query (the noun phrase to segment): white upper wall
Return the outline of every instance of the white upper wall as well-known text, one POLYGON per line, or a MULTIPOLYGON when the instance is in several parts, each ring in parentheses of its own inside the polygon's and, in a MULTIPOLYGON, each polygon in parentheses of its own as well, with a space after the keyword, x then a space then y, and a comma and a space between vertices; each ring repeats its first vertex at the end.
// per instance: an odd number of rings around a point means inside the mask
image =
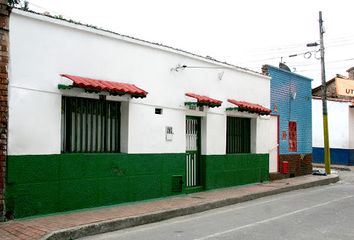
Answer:
POLYGON ((349 147, 350 149, 354 149, 354 109, 353 107, 349 109, 349 147))
MULTIPOLYGON (((328 120, 329 136, 329 142, 330 148, 349 149, 349 104, 351 103, 345 102, 327 101, 328 120)), ((313 147, 319 147, 323 148, 324 144, 323 135, 323 128, 322 105, 322 100, 318 99, 312 99, 312 129, 313 147)))
MULTIPOLYGON (((10 17, 10 61, 9 72, 10 76, 9 93, 9 154, 39 154, 60 153, 60 109, 61 97, 64 92, 57 89, 57 85, 62 80, 59 75, 63 73, 80 76, 120 82, 131 83, 149 92, 148 96, 143 99, 131 99, 129 106, 129 132, 125 133, 129 137, 128 152, 181 152, 185 146, 184 127, 176 111, 184 115, 185 92, 191 92, 209 96, 223 101, 223 107, 210 109, 208 114, 219 114, 222 119, 210 118, 209 122, 219 122, 225 128, 225 107, 232 105, 226 102, 230 98, 257 103, 269 108, 270 102, 270 78, 250 71, 215 62, 183 52, 79 25, 14 9, 10 17), (176 142, 165 142, 158 136, 147 135, 148 128, 146 124, 152 124, 153 134, 159 134, 164 130, 164 126, 170 124, 178 131, 182 131, 181 135, 175 134, 176 142), (164 111, 165 116, 158 120, 155 115, 151 116, 151 112, 155 106, 169 109, 172 111, 164 111), (190 66, 214 67, 210 69, 206 68, 186 69, 177 72, 170 70, 179 64, 190 66), (144 124, 136 123, 140 120, 144 112, 144 124), (220 72, 224 72, 222 79, 217 78, 220 72), (159 123, 163 128, 156 129, 159 123), (225 67, 224 69, 215 69, 215 67, 225 67), (143 106, 151 108, 143 110, 143 106), (32 119, 25 123, 25 119, 32 119), (149 136, 150 142, 146 142, 149 136)), ((217 144, 207 143, 208 148, 213 153, 220 153, 222 147, 218 141, 217 144)), ((217 131, 208 126, 208 136, 214 136, 217 131)))
POLYGON ((225 65, 228 69, 188 69, 178 72, 170 71, 179 64, 190 66, 215 67, 223 67, 223 65, 216 64, 201 58, 193 57, 181 52, 174 51, 153 45, 132 43, 120 36, 46 17, 25 12, 14 10, 10 18, 11 64, 11 86, 23 87, 60 93, 57 87, 60 79, 59 74, 64 73, 100 79, 132 83, 148 91, 150 95, 145 99, 136 101, 169 107, 175 107, 184 101, 184 92, 189 91, 194 91, 201 94, 209 95, 224 101, 228 98, 234 98, 258 103, 269 107, 269 97, 264 95, 264 88, 269 90, 269 78, 259 74, 242 70, 232 69, 225 65), (218 80, 217 74, 225 70, 222 80, 218 80), (175 92, 172 96, 171 91, 175 92))

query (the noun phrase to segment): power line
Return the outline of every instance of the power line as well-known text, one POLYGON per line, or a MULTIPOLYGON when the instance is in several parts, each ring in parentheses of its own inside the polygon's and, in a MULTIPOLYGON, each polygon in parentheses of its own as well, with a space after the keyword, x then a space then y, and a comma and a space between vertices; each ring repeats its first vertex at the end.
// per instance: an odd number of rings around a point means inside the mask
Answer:
MULTIPOLYGON (((300 51, 306 49, 306 43, 295 43, 297 44, 292 44, 275 46, 270 48, 253 48, 245 51, 251 52, 247 55, 252 56, 262 56, 272 54, 290 54, 290 52, 300 51)), ((330 47, 335 47, 340 46, 351 45, 354 41, 354 35, 348 35, 351 37, 346 37, 334 38, 330 40, 328 40, 327 48, 330 47)))

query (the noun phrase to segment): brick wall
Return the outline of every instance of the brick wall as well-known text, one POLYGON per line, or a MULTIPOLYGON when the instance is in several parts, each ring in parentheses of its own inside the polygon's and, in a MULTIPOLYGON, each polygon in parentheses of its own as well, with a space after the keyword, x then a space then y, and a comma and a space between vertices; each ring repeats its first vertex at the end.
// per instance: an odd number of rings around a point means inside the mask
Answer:
POLYGON ((275 173, 271 173, 269 174, 269 178, 271 181, 276 180, 278 180, 286 178, 300 176, 310 174, 312 174, 312 154, 286 154, 284 155, 280 155, 280 172, 275 173), (283 174, 283 161, 287 161, 288 163, 289 172, 287 174, 283 174))
POLYGON ((269 173, 269 180, 271 181, 278 180, 291 177, 295 177, 310 174, 312 174, 312 154, 287 154, 285 155, 280 155, 280 172, 273 173, 269 173), (289 165, 289 173, 285 174, 283 172, 283 161, 287 161, 289 165))
MULTIPOLYGON (((336 98, 338 97, 336 87, 335 81, 331 82, 333 83, 327 84, 326 89, 328 99, 329 98, 336 98)), ((320 89, 320 95, 318 96, 322 96, 322 93, 320 89)))
POLYGON ((5 203, 4 197, 5 181, 6 166, 7 144, 7 138, 8 116, 8 74, 7 70, 8 58, 8 25, 9 19, 10 9, 7 4, 7 0, 0 0, 0 221, 4 221, 5 203))
MULTIPOLYGON (((327 98, 332 100, 333 99, 347 100, 352 101, 353 99, 353 97, 349 96, 342 96, 337 94, 336 83, 335 79, 337 78, 348 79, 345 76, 338 74, 337 73, 336 77, 326 82, 326 92, 327 98)), ((312 90, 312 96, 318 97, 322 97, 322 93, 321 86, 318 86, 312 90)), ((349 72, 349 78, 350 79, 354 80, 353 76, 350 75, 350 74, 354 74, 349 72)), ((354 71, 354 69, 350 71, 354 71)))
POLYGON ((283 166, 282 162, 287 160, 289 169, 288 177, 293 177, 305 175, 313 173, 312 172, 312 154, 283 154, 285 155, 280 155, 280 171, 282 174, 283 170, 283 166))
MULTIPOLYGON (((330 98, 338 98, 338 96, 336 92, 336 87, 335 80, 333 79, 329 81, 327 81, 326 85, 326 89, 327 97, 330 98)), ((312 94, 314 96, 321 97, 322 95, 322 91, 321 86, 320 86, 313 89, 312 94)))

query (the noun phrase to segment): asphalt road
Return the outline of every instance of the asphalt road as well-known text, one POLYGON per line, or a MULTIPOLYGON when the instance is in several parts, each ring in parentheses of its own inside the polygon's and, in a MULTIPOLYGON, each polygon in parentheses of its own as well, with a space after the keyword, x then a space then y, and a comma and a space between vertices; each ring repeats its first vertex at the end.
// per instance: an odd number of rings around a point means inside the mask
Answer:
POLYGON ((259 199, 202 213, 181 217, 161 222, 89 237, 82 239, 89 240, 111 240, 116 239, 123 240, 127 239, 142 240, 192 239, 197 240, 218 239, 227 240, 243 239, 262 240, 269 239, 273 240, 298 239, 319 239, 324 240, 331 239, 335 240, 354 239, 354 172, 340 172, 342 180, 336 184, 296 191, 259 199))

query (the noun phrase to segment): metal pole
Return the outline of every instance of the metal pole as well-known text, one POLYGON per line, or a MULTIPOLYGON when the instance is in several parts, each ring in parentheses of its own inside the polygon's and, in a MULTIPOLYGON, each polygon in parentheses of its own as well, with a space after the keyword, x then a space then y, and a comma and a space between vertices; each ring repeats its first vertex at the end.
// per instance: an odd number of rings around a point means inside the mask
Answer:
POLYGON ((326 175, 331 173, 330 162, 330 154, 329 141, 328 124, 327 103, 327 94, 325 70, 324 51, 324 46, 323 35, 324 31, 323 26, 322 13, 320 10, 319 14, 319 18, 320 38, 320 42, 321 64, 321 70, 322 88, 321 86, 322 94, 322 100, 323 120, 324 142, 324 159, 326 175))

